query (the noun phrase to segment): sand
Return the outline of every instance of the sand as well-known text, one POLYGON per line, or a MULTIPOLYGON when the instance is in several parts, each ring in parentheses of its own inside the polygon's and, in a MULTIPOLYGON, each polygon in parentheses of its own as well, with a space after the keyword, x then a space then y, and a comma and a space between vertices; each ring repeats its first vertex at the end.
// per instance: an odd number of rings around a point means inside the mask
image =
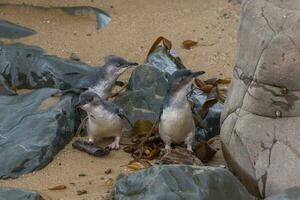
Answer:
MULTIPOLYGON (((132 61, 143 62, 151 45, 157 37, 164 36, 173 42, 173 47, 188 68, 195 70, 203 70, 207 72, 202 79, 214 77, 231 77, 234 64, 236 34, 239 18, 239 4, 227 3, 227 0, 155 0, 151 1, 143 0, 129 0, 125 1, 111 0, 71 0, 46 0, 1 0, 1 3, 14 3, 19 4, 23 3, 46 6, 62 6, 89 5, 103 9, 112 16, 112 21, 108 26, 97 31, 95 22, 86 17, 76 17, 68 15, 59 10, 52 10, 44 11, 26 8, 0 7, 0 18, 5 19, 30 28, 36 30, 38 34, 24 38, 6 42, 20 42, 44 48, 48 54, 69 58, 70 54, 74 53, 80 57, 82 61, 95 66, 99 65, 103 62, 103 58, 108 55, 113 54, 125 57, 132 61), (182 49, 181 44, 184 40, 194 40, 199 42, 198 46, 191 50, 182 49)), ((109 193, 114 180, 120 172, 128 172, 126 165, 131 158, 129 154, 125 153, 121 150, 112 152, 108 157, 96 158, 75 150, 69 145, 63 149, 47 167, 34 173, 25 175, 15 180, 0 180, 0 186, 24 188, 35 190, 41 193, 45 198, 54 200, 63 199, 105 199, 109 193), (51 191, 47 189, 58 185, 66 185, 67 189, 60 191, 51 191), (86 190, 87 194, 77 196, 77 190, 86 190), (108 168, 112 169, 112 174, 106 175, 104 171, 108 168), (82 174, 87 176, 78 176, 82 174)), ((219 151, 213 164, 221 164, 222 155, 219 151)), ((130 72, 121 78, 126 81, 130 72)))

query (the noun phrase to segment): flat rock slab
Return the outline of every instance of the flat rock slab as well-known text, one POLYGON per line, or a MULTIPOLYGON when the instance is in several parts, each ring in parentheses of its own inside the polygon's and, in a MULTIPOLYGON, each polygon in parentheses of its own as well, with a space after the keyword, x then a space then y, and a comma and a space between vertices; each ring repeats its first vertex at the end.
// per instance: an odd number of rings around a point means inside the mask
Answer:
POLYGON ((72 96, 62 96, 58 102, 53 106, 46 108, 39 107, 45 100, 59 92, 57 89, 40 89, 29 93, 18 96, 0 96, 0 154, 0 179, 15 178, 23 174, 31 172, 35 170, 40 169, 48 164, 58 152, 61 149, 70 141, 73 136, 75 128, 75 113, 72 104, 72 96))
POLYGON ((266 197, 292 187, 300 185, 300 136, 299 132, 300 126, 300 54, 299 50, 300 42, 300 5, 298 0, 254 0, 242 2, 241 15, 237 46, 237 59, 232 81, 221 117, 221 134, 224 156, 231 171, 239 177, 251 193, 259 197, 266 197))
POLYGON ((37 193, 32 191, 20 189, 8 188, 0 188, 0 200, 42 200, 42 197, 37 193))
POLYGON ((46 54, 43 49, 35 46, 31 46, 18 43, 8 45, 0 44, 0 73, 5 79, 10 86, 14 86, 20 89, 36 89, 48 87, 64 90, 72 89, 76 86, 78 81, 83 77, 96 72, 97 69, 81 62, 63 59, 55 56, 51 56, 46 54))
POLYGON ((5 20, 0 20, 0 38, 5 38, 14 39, 28 36, 32 35, 36 33, 34 30, 21 26, 5 20))
POLYGON ((113 191, 113 198, 117 200, 120 199, 124 200, 128 199, 133 200, 166 200, 170 199, 175 200, 185 199, 194 200, 229 200, 250 200, 251 198, 246 190, 230 172, 223 168, 190 166, 186 165, 162 165, 160 166, 154 166, 147 169, 131 173, 129 175, 118 178, 116 185, 113 191))

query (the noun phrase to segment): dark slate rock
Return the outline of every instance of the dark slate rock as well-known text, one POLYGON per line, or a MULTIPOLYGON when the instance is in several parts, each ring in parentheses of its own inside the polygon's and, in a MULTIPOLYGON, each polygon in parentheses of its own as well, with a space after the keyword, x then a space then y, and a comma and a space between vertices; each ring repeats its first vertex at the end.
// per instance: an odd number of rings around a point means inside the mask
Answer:
POLYGON ((180 59, 171 54, 166 48, 162 47, 158 47, 155 51, 148 56, 144 64, 147 64, 152 66, 158 69, 162 72, 166 73, 171 74, 180 69, 185 69, 185 66, 181 63, 180 59))
POLYGON ((160 96, 165 96, 166 94, 168 81, 164 73, 158 69, 152 66, 152 65, 145 64, 136 68, 133 72, 129 81, 128 85, 128 89, 133 91, 142 90, 149 88, 153 88, 156 94, 160 96))
POLYGON ((0 153, 0 179, 15 178, 23 174, 31 172, 40 169, 48 164, 58 152, 60 150, 71 140, 75 131, 75 112, 72 106, 72 96, 62 96, 59 102, 52 107, 41 110, 37 110, 42 101, 53 95, 57 94, 60 91, 56 89, 48 89, 41 89, 19 96, 0 96, 0 153))
POLYGON ((300 187, 293 187, 291 188, 290 188, 278 194, 273 195, 265 199, 266 200, 299 200, 300 198, 300 187))
POLYGON ((31 191, 22 189, 8 188, 0 188, 0 200, 42 200, 42 198, 38 193, 31 191))
POLYGON ((56 88, 62 90, 71 89, 76 86, 78 80, 83 77, 96 72, 97 69, 83 63, 64 59, 53 56, 46 55, 42 48, 21 44, 20 43, 8 45, 0 44, 0 73, 6 80, 9 84, 24 89, 36 89, 48 87, 56 88))
POLYGON ((12 96, 17 94, 15 92, 11 90, 3 76, 0 75, 0 96, 4 95, 8 96, 12 96))
POLYGON ((170 200, 168 199, 177 200, 185 199, 194 200, 229 200, 250 200, 251 198, 245 189, 231 173, 227 170, 222 168, 181 165, 164 165, 160 166, 154 166, 147 169, 131 173, 127 176, 119 177, 113 191, 113 198, 116 200, 122 199, 123 200, 170 200))
MULTIPOLYGON (((205 123, 208 129, 198 128, 196 134, 197 139, 202 140, 207 140, 219 134, 220 132, 220 121, 221 113, 224 107, 222 103, 218 102, 209 108, 208 112, 204 118, 203 117, 204 125, 205 123)), ((208 95, 203 92, 199 89, 194 89, 193 94, 190 98, 195 104, 195 111, 196 111, 200 110, 203 105, 208 99, 208 95)))
POLYGON ((5 20, 0 20, 0 38, 5 38, 14 39, 28 36, 32 35, 36 33, 34 30, 18 25, 5 20))
POLYGON ((130 90, 121 95, 117 97, 114 101, 116 104, 121 105, 124 111, 132 123, 140 119, 145 119, 153 121, 155 121, 156 118, 160 110, 160 106, 162 102, 163 98, 163 97, 156 96, 154 88, 145 88, 145 89, 130 91, 130 90))

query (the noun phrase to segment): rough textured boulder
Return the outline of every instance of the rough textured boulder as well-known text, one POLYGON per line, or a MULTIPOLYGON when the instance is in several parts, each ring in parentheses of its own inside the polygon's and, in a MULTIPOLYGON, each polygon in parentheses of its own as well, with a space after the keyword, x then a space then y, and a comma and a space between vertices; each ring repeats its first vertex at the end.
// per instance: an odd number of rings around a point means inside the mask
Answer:
POLYGON ((37 193, 32 191, 20 189, 8 188, 0 188, 0 200, 42 200, 42 197, 37 193))
POLYGON ((259 196, 268 196, 294 186, 300 185, 300 136, 299 132, 300 126, 300 79, 300 4, 299 0, 252 0, 243 2, 241 9, 241 20, 238 38, 236 65, 234 69, 233 79, 221 118, 221 134, 224 156, 232 172, 238 176, 252 194, 259 196))
POLYGON ((113 194, 114 199, 131 200, 165 200, 169 199, 176 200, 184 199, 195 200, 242 200, 251 200, 250 196, 246 190, 228 170, 222 168, 190 166, 186 165, 163 165, 161 166, 154 166, 147 169, 131 173, 127 176, 120 177, 117 181, 113 194))

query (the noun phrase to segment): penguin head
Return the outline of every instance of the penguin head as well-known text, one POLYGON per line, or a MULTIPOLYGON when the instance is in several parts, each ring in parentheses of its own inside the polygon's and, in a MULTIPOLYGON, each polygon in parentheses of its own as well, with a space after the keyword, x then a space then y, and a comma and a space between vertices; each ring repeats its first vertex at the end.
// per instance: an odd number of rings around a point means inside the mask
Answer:
POLYGON ((104 68, 105 66, 106 72, 110 75, 118 75, 118 76, 125 72, 127 69, 133 66, 137 66, 139 64, 135 62, 130 62, 126 60, 125 59, 114 55, 110 55, 105 58, 105 63, 104 68))
POLYGON ((79 97, 77 103, 76 101, 75 107, 80 108, 84 110, 87 110, 92 107, 99 106, 101 103, 102 102, 100 97, 95 93, 90 91, 86 91, 82 93, 81 93, 79 97))
POLYGON ((205 73, 204 71, 193 72, 190 70, 177 70, 179 71, 175 71, 170 77, 169 82, 169 93, 175 93, 181 91, 185 91, 190 88, 193 81, 195 77, 199 76, 205 73))

